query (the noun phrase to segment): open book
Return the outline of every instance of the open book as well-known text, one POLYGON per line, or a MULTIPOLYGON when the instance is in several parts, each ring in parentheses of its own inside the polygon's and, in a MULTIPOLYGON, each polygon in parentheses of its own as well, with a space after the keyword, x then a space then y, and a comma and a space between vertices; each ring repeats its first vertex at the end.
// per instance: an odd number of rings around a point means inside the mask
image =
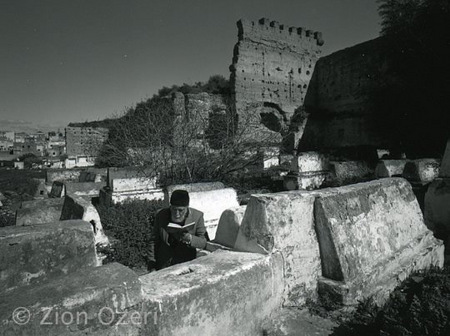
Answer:
POLYGON ((170 233, 173 233, 186 232, 195 225, 195 222, 189 223, 187 223, 182 226, 182 225, 170 222, 167 227, 167 231, 170 233))

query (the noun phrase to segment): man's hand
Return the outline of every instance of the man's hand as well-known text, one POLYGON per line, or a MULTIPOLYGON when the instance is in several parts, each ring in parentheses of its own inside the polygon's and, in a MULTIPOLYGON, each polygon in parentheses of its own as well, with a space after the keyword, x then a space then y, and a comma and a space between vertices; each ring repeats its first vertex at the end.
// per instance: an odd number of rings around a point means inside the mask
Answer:
POLYGON ((190 233, 186 232, 182 234, 180 238, 180 241, 188 245, 190 245, 191 244, 192 236, 190 233))

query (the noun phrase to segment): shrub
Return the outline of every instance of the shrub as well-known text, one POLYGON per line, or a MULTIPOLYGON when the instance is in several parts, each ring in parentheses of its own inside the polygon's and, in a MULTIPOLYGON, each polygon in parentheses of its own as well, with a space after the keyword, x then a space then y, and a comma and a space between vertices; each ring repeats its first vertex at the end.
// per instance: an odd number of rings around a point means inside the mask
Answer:
POLYGON ((128 200, 110 207, 101 206, 97 206, 98 211, 105 231, 111 238, 111 245, 104 248, 99 248, 99 252, 103 252, 106 256, 104 263, 115 261, 132 268, 137 269, 146 267, 148 263, 148 244, 149 244, 156 212, 163 207, 163 201, 135 200, 128 200))
POLYGON ((334 331, 333 335, 414 335, 433 335, 438 336, 450 335, 450 269, 431 268, 431 269, 414 273, 395 289, 384 306, 380 308, 375 305, 369 300, 360 304, 351 317, 334 331))

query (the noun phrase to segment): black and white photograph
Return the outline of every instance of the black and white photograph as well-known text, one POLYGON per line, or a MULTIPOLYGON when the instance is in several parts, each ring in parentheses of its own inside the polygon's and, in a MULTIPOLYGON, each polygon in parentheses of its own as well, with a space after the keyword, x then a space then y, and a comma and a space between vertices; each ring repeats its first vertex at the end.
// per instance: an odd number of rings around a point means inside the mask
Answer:
POLYGON ((450 0, 0 0, 0 336, 450 336, 450 0))

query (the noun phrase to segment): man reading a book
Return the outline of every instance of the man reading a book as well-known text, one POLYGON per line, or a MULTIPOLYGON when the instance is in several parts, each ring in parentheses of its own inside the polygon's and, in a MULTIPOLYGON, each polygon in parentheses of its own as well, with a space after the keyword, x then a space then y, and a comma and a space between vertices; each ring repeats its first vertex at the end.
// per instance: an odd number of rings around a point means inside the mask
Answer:
POLYGON ((207 235, 202 212, 193 208, 189 207, 189 193, 184 190, 174 190, 171 195, 169 207, 161 209, 156 215, 149 248, 149 270, 160 269, 173 265, 195 259, 196 255, 196 248, 203 249, 206 245, 207 235))

